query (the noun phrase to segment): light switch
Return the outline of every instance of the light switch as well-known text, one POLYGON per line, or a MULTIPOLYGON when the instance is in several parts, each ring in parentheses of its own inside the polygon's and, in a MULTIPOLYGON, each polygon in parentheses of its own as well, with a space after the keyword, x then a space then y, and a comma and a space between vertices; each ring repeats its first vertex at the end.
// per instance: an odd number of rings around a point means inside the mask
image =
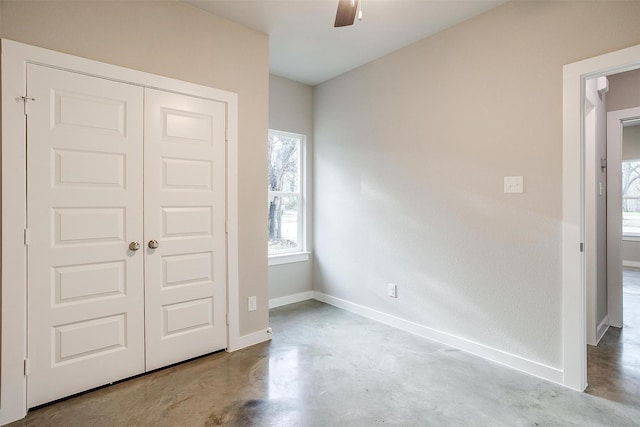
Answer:
POLYGON ((249 297, 248 298, 248 310, 249 312, 254 311, 256 311, 257 307, 257 301, 256 296, 251 296, 249 297))
POLYGON ((504 178, 504 193, 523 193, 523 176, 509 176, 504 178))

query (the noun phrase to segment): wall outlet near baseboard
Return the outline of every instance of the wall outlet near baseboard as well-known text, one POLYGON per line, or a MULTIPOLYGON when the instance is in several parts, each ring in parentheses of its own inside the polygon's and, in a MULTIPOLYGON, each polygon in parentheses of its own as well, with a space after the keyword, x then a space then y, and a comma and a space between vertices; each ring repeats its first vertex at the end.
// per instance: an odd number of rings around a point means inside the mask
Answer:
POLYGON ((388 296, 393 298, 397 298, 397 285, 395 284, 389 283, 388 286, 388 296))
POLYGON ((504 179, 504 193, 523 193, 523 176, 505 176, 504 179))
POLYGON ((249 312, 258 310, 257 309, 257 300, 256 296, 252 296, 248 297, 248 310, 249 312))

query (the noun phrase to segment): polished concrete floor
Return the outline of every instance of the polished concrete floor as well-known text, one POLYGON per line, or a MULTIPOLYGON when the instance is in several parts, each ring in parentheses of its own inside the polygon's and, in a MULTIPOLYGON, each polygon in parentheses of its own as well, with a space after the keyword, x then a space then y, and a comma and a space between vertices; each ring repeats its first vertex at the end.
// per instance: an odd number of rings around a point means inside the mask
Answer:
POLYGON ((640 408, 640 270, 634 269, 625 269, 623 273, 623 328, 610 328, 605 334, 597 347, 588 346, 588 393, 611 400, 635 406, 640 408))
POLYGON ((271 310, 271 323, 274 333, 273 341, 232 353, 219 353, 124 382, 32 411, 14 426, 361 426, 385 425, 408 426, 626 426, 639 425, 640 409, 584 393, 578 393, 439 344, 412 335, 316 301, 308 301, 271 310))

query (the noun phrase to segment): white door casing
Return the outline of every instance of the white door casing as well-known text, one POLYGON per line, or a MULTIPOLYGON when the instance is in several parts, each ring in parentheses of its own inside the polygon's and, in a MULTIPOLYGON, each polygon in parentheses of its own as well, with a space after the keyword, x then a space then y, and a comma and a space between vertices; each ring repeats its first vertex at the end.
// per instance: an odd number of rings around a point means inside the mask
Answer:
POLYGON ((145 89, 145 198, 146 354, 147 371, 224 348, 227 344, 226 327, 226 237, 225 233, 226 201, 225 191, 226 121, 226 107, 224 103, 150 89, 145 89), (157 241, 157 249, 149 248, 150 241, 157 241))
POLYGON ((29 242, 28 249, 28 341, 30 368, 28 379, 28 403, 29 407, 144 372, 143 253, 130 251, 128 243, 143 238, 142 217, 142 91, 140 87, 30 64, 27 68, 27 89, 35 100, 29 104, 27 153, 28 185, 27 189, 29 242))

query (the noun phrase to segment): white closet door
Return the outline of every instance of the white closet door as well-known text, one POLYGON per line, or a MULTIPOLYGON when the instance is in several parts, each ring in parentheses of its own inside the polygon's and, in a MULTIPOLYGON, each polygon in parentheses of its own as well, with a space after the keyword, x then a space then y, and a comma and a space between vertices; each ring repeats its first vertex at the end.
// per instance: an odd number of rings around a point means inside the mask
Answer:
POLYGON ((27 186, 29 243, 28 248, 28 352, 30 371, 28 378, 28 403, 30 407, 140 373, 144 371, 143 266, 144 251, 129 251, 129 242, 143 238, 142 157, 143 89, 135 86, 30 64, 27 69, 27 91, 36 101, 28 101, 28 169, 27 186))
POLYGON ((150 370, 221 349, 226 348, 226 241, 225 228, 226 196, 225 168, 226 164, 226 105, 223 103, 155 90, 145 89, 145 262, 146 300, 146 368, 150 370), (149 249, 150 240, 158 241, 158 249, 149 249))

